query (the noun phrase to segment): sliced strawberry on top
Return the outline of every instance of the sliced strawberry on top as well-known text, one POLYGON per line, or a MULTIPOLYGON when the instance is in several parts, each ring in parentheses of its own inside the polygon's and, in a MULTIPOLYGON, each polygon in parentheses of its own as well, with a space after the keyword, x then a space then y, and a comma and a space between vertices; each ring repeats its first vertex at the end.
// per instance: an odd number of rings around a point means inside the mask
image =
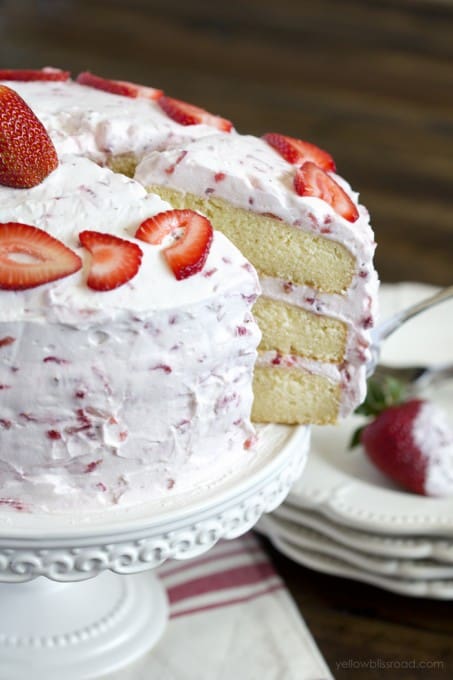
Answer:
POLYGON ((144 221, 139 227, 135 235, 139 239, 155 245, 160 244, 166 236, 171 235, 176 239, 174 243, 164 249, 164 255, 177 280, 185 279, 202 270, 208 256, 213 237, 213 229, 209 220, 195 211, 188 210, 171 210, 160 213, 144 221))
POLYGON ((301 196, 311 196, 319 198, 330 204, 337 213, 350 222, 354 222, 358 219, 359 215, 357 208, 351 199, 335 180, 324 171, 312 162, 307 161, 302 167, 297 169, 294 181, 294 187, 297 193, 301 196))
POLYGON ((87 71, 79 74, 75 80, 80 84, 85 85, 111 93, 132 98, 144 98, 152 100, 158 100, 163 94, 162 90, 140 85, 132 82, 127 81, 107 79, 87 71))
POLYGON ((175 121, 185 126, 199 124, 205 124, 226 132, 230 132, 234 125, 228 120, 219 116, 210 113, 203 109, 196 106, 174 98, 163 96, 158 101, 159 105, 168 116, 175 121))
POLYGON ((15 81, 67 81, 70 77, 70 72, 51 67, 47 67, 38 70, 32 69, 0 69, 0 80, 15 81))
POLYGON ((98 291, 107 291, 112 290, 124 284, 133 278, 139 270, 142 258, 142 252, 139 246, 134 243, 107 233, 85 230, 79 234, 80 243, 91 253, 92 259, 86 284, 91 288, 98 291))
POLYGON ((4 85, 0 85, 0 184, 15 188, 30 188, 39 184, 58 166, 58 160, 55 148, 47 132, 42 124, 22 98, 12 89, 4 85))
POLYGON ((21 290, 35 287, 65 277, 78 271, 82 265, 80 257, 60 241, 41 229, 34 226, 12 222, 0 224, 0 289, 21 290))
POLYGON ((266 133, 262 138, 271 146, 288 162, 295 165, 301 165, 307 161, 312 162, 324 170, 329 171, 335 171, 335 162, 330 154, 312 143, 288 136, 277 133, 266 133))

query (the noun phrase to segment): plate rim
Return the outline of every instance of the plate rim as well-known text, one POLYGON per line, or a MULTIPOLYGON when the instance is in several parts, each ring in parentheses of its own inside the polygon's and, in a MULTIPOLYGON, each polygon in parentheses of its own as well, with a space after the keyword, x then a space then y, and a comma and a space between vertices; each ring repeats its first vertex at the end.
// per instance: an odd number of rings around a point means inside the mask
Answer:
MULTIPOLYGON (((294 485, 286 502, 301 509, 310 509, 327 518, 351 528, 380 534, 409 536, 418 534, 446 536, 451 537, 453 533, 453 498, 436 498, 416 495, 400 490, 380 487, 371 483, 353 477, 329 464, 324 458, 317 454, 317 450, 321 445, 318 438, 316 427, 312 430, 312 445, 302 483, 294 485)), ((395 284, 381 284, 381 294, 392 300, 412 297, 414 301, 433 293, 439 288, 428 284, 413 282, 403 282, 395 284)))
POLYGON ((278 538, 272 537, 271 541, 276 549, 287 557, 308 568, 335 576, 365 583, 376 587, 403 595, 424 598, 447 599, 453 599, 453 579, 445 580, 401 579, 386 577, 361 570, 331 556, 321 555, 313 551, 306 550, 302 553, 278 538))

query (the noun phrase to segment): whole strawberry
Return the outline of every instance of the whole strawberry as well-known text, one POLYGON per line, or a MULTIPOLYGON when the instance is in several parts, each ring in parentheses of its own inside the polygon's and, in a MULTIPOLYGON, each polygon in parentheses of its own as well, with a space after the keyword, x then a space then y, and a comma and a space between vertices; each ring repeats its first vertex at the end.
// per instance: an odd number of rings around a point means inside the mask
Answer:
POLYGON ((450 427, 445 413, 433 403, 423 399, 411 399, 398 404, 396 381, 391 381, 390 396, 388 386, 379 387, 371 383, 368 400, 360 408, 360 412, 376 417, 356 433, 352 444, 361 443, 367 455, 379 470, 404 488, 418 494, 433 496, 447 496, 453 494, 453 431, 450 427))
POLYGON ((4 85, 0 85, 0 185, 16 188, 30 188, 39 184, 58 166, 57 154, 53 144, 42 124, 22 98, 12 89, 4 85))

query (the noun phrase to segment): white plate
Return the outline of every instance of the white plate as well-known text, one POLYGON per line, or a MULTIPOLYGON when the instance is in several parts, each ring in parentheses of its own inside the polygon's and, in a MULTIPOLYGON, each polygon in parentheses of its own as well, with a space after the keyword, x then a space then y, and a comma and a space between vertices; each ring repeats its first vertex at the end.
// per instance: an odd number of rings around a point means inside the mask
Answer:
POLYGON ((310 528, 327 537, 347 547, 377 556, 401 559, 430 559, 449 564, 453 564, 453 540, 432 538, 423 536, 386 536, 353 529, 334 522, 328 518, 317 513, 297 508, 284 503, 272 513, 272 517, 289 521, 296 527, 300 526, 310 528))
POLYGON ((404 595, 440 599, 453 599, 453 580, 430 580, 398 579, 374 574, 348 564, 344 561, 330 555, 324 555, 319 552, 306 549, 302 550, 280 537, 272 536, 271 540, 277 550, 299 564, 321 572, 371 584, 386 590, 404 595))
MULTIPOLYGON (((314 510, 340 523, 363 530, 390 535, 453 535, 453 498, 445 499, 428 498, 403 491, 386 478, 368 461, 360 447, 352 451, 348 450, 348 443, 355 428, 363 422, 360 416, 353 416, 337 426, 315 427, 312 433, 312 446, 306 470, 301 481, 295 485, 288 499, 290 505, 314 510)), ((383 350, 383 361, 400 365, 422 362, 430 363, 453 361, 453 299, 412 320, 385 343, 383 350)), ((381 286, 381 306, 383 318, 397 310, 433 293, 434 288, 419 284, 400 284, 381 286)), ((436 389, 435 399, 449 411, 453 420, 453 380, 436 389)))
POLYGON ((374 555, 348 547, 314 530, 282 519, 275 517, 262 517, 259 525, 260 529, 270 538, 276 537, 288 542, 301 550, 315 551, 327 556, 331 556, 342 560, 346 563, 359 569, 378 575, 400 579, 427 580, 453 579, 453 564, 443 564, 431 560, 421 559, 417 560, 392 558, 374 555))

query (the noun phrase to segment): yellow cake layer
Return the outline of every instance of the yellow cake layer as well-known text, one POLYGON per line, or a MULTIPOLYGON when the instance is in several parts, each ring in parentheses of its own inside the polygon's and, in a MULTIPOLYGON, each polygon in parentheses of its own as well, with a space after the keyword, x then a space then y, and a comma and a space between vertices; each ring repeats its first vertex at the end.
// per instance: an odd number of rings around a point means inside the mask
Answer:
POLYGON ((120 173, 132 178, 134 176, 137 165, 137 157, 132 153, 123 153, 125 154, 120 154, 110 157, 107 163, 108 166, 113 172, 120 173))
POLYGON ((256 366, 254 376, 254 402, 252 412, 252 420, 256 422, 277 422, 287 424, 333 424, 337 422, 340 400, 340 386, 321 376, 309 373, 303 369, 274 366, 256 366))
POLYGON ((204 198, 165 187, 152 185, 147 190, 157 194, 176 208, 189 208, 200 211, 210 219, 215 229, 221 231, 234 243, 261 274, 278 278, 298 284, 304 284, 326 293, 344 293, 351 283, 355 268, 355 260, 352 254, 341 244, 289 226, 277 219, 232 206, 225 201, 216 197, 204 198))
POLYGON ((319 315, 301 308, 267 298, 262 297, 257 300, 253 308, 253 314, 262 331, 262 339, 259 349, 264 351, 275 350, 282 354, 291 354, 300 355, 310 359, 333 363, 338 363, 343 360, 345 352, 347 336, 347 327, 345 323, 335 319, 319 315))

